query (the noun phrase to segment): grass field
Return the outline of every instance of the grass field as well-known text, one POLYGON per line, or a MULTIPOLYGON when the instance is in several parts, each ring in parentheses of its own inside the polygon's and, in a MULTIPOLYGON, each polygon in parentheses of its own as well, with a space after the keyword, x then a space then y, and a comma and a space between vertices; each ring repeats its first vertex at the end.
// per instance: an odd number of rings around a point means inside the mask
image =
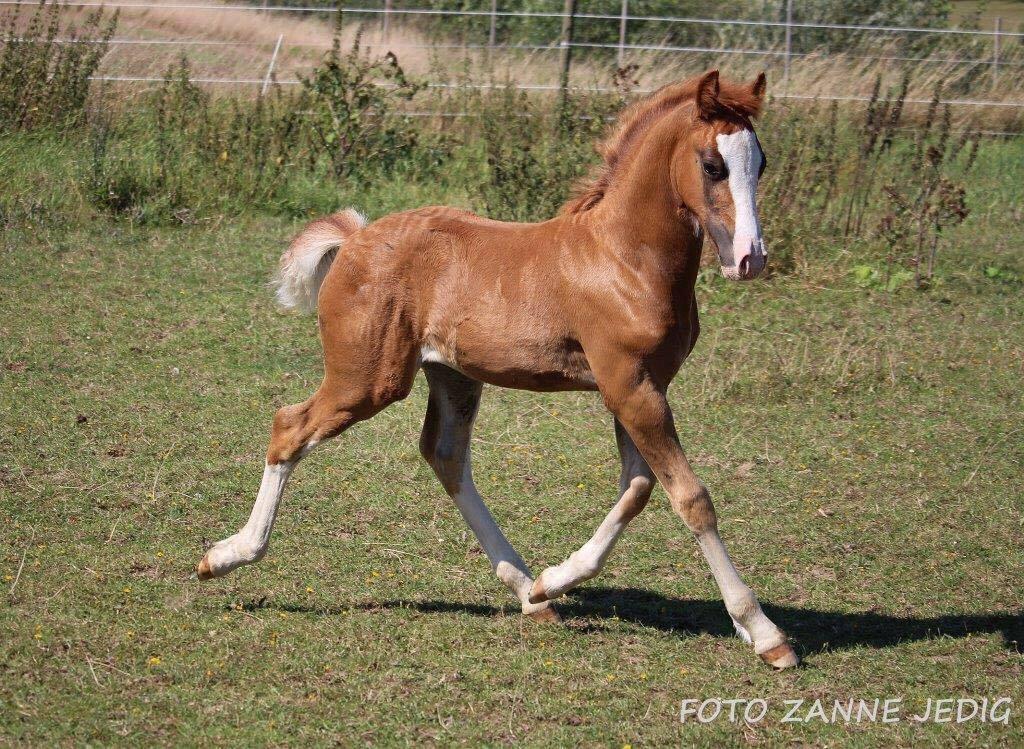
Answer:
MULTIPOLYGON (((660 491, 620 543, 604 575, 561 601, 564 627, 525 621, 415 448, 426 395, 422 377, 410 397, 307 458, 291 482, 268 558, 212 584, 189 579, 204 544, 233 532, 247 517, 259 479, 270 419, 276 407, 306 398, 321 374, 314 320, 277 313, 265 285, 293 223, 259 216, 159 229, 66 217, 70 190, 5 224, 0 272, 0 745, 328 744, 735 745, 1010 745, 1024 743, 1024 635, 1022 467, 1024 456, 1024 316, 1021 205, 1024 170, 1019 143, 987 145, 969 199, 974 212, 940 256, 941 285, 927 293, 861 288, 850 273, 849 248, 825 247, 801 274, 735 286, 710 273, 698 282, 704 335, 671 391, 680 435, 716 501, 724 538, 769 615, 794 637, 806 667, 773 674, 734 636, 706 565, 660 491), (904 720, 892 725, 782 722, 786 699, 904 698, 904 720), (1012 697, 1009 723, 917 724, 908 719, 931 698, 1012 697), (756 725, 679 723, 681 699, 767 698, 769 716, 756 725)), ((587 539, 613 500, 618 468, 609 418, 597 397, 487 390, 474 445, 477 481, 501 526, 535 571, 558 562, 587 539)), ((352 186, 351 201, 372 215, 413 204, 466 197, 397 183, 366 196, 352 186)), ((23 160, 20 172, 1 175, 12 192, 38 190, 56 172, 23 160)))
POLYGON ((984 2, 977 0, 955 0, 952 4, 953 12, 951 16, 954 25, 967 15, 980 12, 979 20, 982 28, 989 29, 993 27, 996 17, 1001 18, 1003 29, 1018 31, 1020 25, 1024 20, 1024 3, 1020 0, 991 0, 984 2))

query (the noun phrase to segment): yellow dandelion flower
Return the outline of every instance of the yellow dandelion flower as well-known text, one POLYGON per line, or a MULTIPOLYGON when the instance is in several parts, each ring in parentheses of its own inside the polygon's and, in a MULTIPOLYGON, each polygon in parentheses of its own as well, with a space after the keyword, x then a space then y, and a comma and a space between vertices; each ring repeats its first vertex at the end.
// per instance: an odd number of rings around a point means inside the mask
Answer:
POLYGON ((306 593, 310 594, 314 592, 312 587, 311 586, 307 586, 306 589, 306 593))
POLYGON ((148 664, 151 666, 157 666, 162 663, 162 659, 158 656, 151 656, 148 660, 148 664))

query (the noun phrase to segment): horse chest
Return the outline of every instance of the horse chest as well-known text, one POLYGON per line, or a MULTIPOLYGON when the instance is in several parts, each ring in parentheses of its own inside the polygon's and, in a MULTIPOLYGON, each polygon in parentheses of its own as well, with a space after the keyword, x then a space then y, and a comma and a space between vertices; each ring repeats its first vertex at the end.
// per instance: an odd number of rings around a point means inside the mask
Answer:
POLYGON ((638 324, 625 348, 635 351, 647 370, 666 383, 673 378, 695 345, 699 334, 699 324, 696 305, 691 298, 683 304, 652 305, 646 314, 638 317, 638 324))

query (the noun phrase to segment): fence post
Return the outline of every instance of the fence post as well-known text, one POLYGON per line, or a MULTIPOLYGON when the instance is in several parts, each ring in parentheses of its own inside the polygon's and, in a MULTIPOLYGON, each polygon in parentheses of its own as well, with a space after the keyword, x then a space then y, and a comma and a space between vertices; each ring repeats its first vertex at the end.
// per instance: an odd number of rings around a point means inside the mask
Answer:
POLYGON ((561 77, 560 84, 562 109, 564 114, 567 105, 572 53, 572 48, 576 0, 565 0, 562 24, 561 46, 562 50, 561 59, 561 77))
POLYGON ((261 95, 265 95, 269 86, 278 54, 282 44, 283 38, 283 34, 280 34, 276 43, 261 90, 261 95))
POLYGON ((627 35, 628 13, 628 4, 629 0, 622 0, 619 34, 618 61, 618 66, 620 69, 624 67, 624 51, 627 35))
POLYGON ((388 39, 389 33, 390 17, 393 6, 393 0, 385 0, 384 5, 384 11, 382 15, 382 39, 386 41, 388 39))
POLYGON ((994 24, 993 47, 992 72, 992 88, 994 89, 998 86, 999 76, 999 67, 1001 39, 1001 17, 996 16, 994 24))
POLYGON ((491 0, 488 43, 488 60, 493 63, 494 49, 496 42, 497 7, 497 0, 491 0))
POLYGON ((490 24, 489 31, 489 45, 492 49, 496 44, 496 34, 497 12, 497 0, 492 0, 491 3, 490 24))
POLYGON ((788 87, 790 72, 790 67, 792 48, 792 24, 793 0, 787 0, 786 12, 785 37, 784 75, 783 73, 784 90, 788 91, 788 87))

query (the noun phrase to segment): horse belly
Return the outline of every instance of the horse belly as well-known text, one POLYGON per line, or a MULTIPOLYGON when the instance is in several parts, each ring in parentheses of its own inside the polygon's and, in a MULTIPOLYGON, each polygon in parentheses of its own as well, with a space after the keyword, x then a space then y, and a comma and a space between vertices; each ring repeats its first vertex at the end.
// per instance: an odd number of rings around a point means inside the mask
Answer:
POLYGON ((522 332, 503 328, 485 330, 471 323, 460 325, 453 336, 446 336, 444 340, 429 336, 423 348, 423 360, 444 363, 473 378, 501 387, 539 391, 596 390, 596 383, 588 362, 578 342, 566 336, 524 336, 522 332))

